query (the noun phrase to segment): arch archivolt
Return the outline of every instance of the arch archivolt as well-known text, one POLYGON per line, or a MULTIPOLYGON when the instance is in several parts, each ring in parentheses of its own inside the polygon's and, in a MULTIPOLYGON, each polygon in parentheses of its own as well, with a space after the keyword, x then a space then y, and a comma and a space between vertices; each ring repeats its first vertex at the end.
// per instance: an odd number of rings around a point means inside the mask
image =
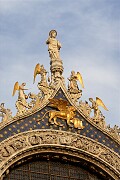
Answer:
POLYGON ((108 174, 116 180, 120 178, 120 158, 117 153, 116 153, 107 147, 89 138, 73 133, 64 131, 56 130, 32 130, 34 131, 30 131, 18 134, 7 139, 0 144, 0 177, 2 177, 5 172, 8 171, 11 166, 18 161, 28 156, 40 153, 54 153, 67 155, 78 158, 83 159, 90 162, 106 172, 108 174))

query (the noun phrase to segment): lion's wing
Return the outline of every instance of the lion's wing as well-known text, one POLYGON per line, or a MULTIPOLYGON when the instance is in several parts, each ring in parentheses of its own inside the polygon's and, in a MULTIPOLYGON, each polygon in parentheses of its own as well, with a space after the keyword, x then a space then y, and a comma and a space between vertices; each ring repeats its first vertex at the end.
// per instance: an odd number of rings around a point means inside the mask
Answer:
POLYGON ((49 99, 50 103, 51 103, 50 106, 53 107, 54 107, 61 111, 62 110, 66 110, 68 105, 68 102, 67 101, 62 99, 56 99, 58 98, 54 99, 56 98, 52 99, 49 99))

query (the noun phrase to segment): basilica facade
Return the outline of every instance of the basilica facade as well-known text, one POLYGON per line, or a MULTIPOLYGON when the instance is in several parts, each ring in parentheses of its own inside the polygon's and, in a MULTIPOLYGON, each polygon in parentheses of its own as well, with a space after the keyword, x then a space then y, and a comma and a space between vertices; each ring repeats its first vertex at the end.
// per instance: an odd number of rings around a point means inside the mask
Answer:
POLYGON ((0 126, 0 179, 3 180, 120 180, 120 128, 116 125, 112 128, 106 125, 104 116, 99 108, 100 105, 106 110, 108 110, 102 100, 97 96, 95 100, 90 96, 89 101, 82 101, 82 91, 84 87, 84 82, 80 72, 71 71, 70 77, 68 77, 68 87, 66 87, 65 80, 63 76, 63 62, 60 56, 61 43, 56 38, 57 34, 57 30, 50 30, 48 38, 46 42, 48 49, 50 60, 50 76, 48 76, 48 71, 39 62, 34 68, 34 74, 33 81, 36 82, 36 76, 40 76, 40 80, 37 85, 39 93, 35 94, 31 92, 27 94, 25 93, 26 87, 26 83, 15 82, 13 90, 13 96, 18 92, 18 98, 15 104, 17 112, 13 118, 11 110, 6 108, 2 102, 0 106, 0 115, 2 119, 0 126), (80 85, 79 88, 78 81, 80 85))

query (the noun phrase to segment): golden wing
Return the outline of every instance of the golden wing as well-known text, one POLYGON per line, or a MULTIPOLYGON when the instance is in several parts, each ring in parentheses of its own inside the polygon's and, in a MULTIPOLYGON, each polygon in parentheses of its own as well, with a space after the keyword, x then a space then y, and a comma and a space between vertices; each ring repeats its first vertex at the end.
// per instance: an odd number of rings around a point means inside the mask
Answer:
POLYGON ((15 94, 16 90, 19 90, 19 83, 17 81, 14 85, 14 87, 12 95, 13 97, 15 94))
POLYGON ((98 106, 102 106, 104 109, 108 111, 107 107, 105 106, 103 102, 100 98, 96 97, 96 104, 97 102, 98 106))
POLYGON ((35 68, 34 71, 34 77, 33 84, 35 81, 36 76, 38 73, 39 75, 41 71, 41 67, 39 63, 38 63, 35 68))
POLYGON ((70 104, 65 100, 61 99, 60 98, 58 104, 58 108, 61 112, 61 110, 65 110, 63 111, 67 110, 67 106, 70 104))
POLYGON ((82 88, 84 88, 84 84, 83 81, 82 76, 78 71, 76 75, 77 77, 77 78, 82 86, 82 88))
POLYGON ((62 110, 66 110, 68 105, 68 102, 66 100, 58 99, 57 99, 53 98, 55 99, 50 99, 48 100, 52 103, 48 106, 54 107, 61 111, 62 110))

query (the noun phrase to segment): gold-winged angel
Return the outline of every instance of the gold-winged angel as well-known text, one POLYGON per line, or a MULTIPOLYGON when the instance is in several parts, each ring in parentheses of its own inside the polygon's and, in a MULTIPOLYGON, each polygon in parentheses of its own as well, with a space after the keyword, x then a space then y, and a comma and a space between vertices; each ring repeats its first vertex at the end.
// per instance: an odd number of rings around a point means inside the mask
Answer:
POLYGON ((75 71, 72 71, 71 74, 70 78, 67 79, 70 81, 68 89, 71 93, 73 92, 74 93, 78 93, 80 91, 78 86, 77 81, 79 81, 83 89, 84 87, 84 85, 82 75, 81 76, 80 72, 75 73, 75 71))
POLYGON ((47 82, 47 78, 46 77, 47 72, 42 64, 41 66, 39 63, 35 66, 34 73, 34 77, 33 84, 35 81, 36 77, 38 74, 41 75, 41 80, 39 84, 44 86, 48 86, 47 82))
POLYGON ((30 107, 26 100, 27 98, 28 100, 28 96, 24 93, 24 90, 29 90, 25 88, 26 84, 27 83, 21 83, 23 84, 19 85, 18 80, 14 85, 12 96, 14 96, 17 90, 18 92, 18 100, 16 102, 16 106, 18 110, 19 113, 21 113, 25 111, 27 109, 25 108, 30 108, 31 106, 30 107))
POLYGON ((107 108, 101 99, 97 97, 96 96, 96 101, 92 99, 94 98, 89 98, 89 100, 92 104, 92 107, 91 107, 94 111, 94 118, 96 119, 100 117, 101 111, 99 110, 99 106, 103 107, 107 112, 109 110, 107 108))
POLYGON ((27 99, 28 97, 24 92, 24 90, 29 90, 25 88, 26 84, 27 83, 21 83, 23 84, 19 85, 18 80, 14 85, 12 96, 14 96, 17 90, 19 93, 18 99, 23 100, 23 99, 27 99))

